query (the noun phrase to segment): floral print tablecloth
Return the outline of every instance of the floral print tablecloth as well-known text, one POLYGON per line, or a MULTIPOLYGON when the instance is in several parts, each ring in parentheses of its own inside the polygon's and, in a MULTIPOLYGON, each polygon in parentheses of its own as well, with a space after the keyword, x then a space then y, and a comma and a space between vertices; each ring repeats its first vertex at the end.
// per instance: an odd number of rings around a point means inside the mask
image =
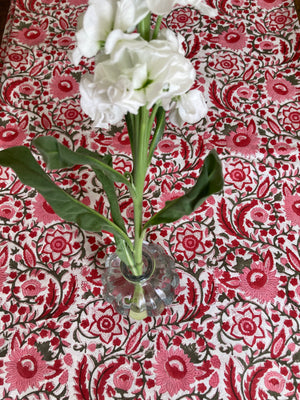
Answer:
MULTIPOLYGON (((210 197, 196 213, 173 224, 148 231, 147 240, 161 244, 175 259, 180 280, 175 303, 159 317, 137 322, 118 315, 102 298, 101 272, 104 266, 105 255, 113 250, 112 238, 106 233, 92 234, 61 220, 35 191, 22 185, 11 170, 0 167, 0 398, 7 400, 62 400, 143 399, 269 400, 300 399, 300 329, 299 325, 300 273, 300 105, 300 29, 292 0, 216 0, 210 4, 218 10, 218 17, 211 19, 190 7, 177 7, 163 20, 165 26, 183 35, 187 57, 191 59, 197 71, 196 86, 203 91, 209 106, 208 116, 197 125, 180 129, 168 124, 149 173, 144 202, 146 217, 190 186, 198 175, 205 155, 211 148, 216 148, 223 162, 225 182, 224 193, 210 197)), ((85 61, 75 68, 68 59, 68 51, 74 47, 74 34, 79 14, 87 8, 84 0, 13 0, 2 45, 0 107, 0 148, 23 144, 30 146, 32 139, 40 135, 52 135, 71 148, 85 146, 102 154, 108 151, 113 154, 115 166, 122 172, 131 170, 130 149, 126 129, 122 123, 106 131, 93 129, 91 121, 82 113, 79 103, 79 82, 81 74, 93 69, 93 63, 85 61)), ((96 179, 87 167, 77 167, 70 172, 63 170, 51 174, 54 180, 82 201, 107 215, 107 202, 96 179)), ((122 213, 132 227, 132 205, 121 184, 118 189, 122 213)))

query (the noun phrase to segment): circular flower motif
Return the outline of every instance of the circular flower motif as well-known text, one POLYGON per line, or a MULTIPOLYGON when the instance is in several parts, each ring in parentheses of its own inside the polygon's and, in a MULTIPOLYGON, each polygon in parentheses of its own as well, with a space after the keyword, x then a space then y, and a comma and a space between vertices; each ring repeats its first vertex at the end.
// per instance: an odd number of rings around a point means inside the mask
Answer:
POLYGON ((283 106, 280 112, 279 120, 284 129, 293 133, 298 133, 300 129, 300 112, 299 108, 295 103, 295 105, 293 103, 283 106))
POLYGON ((34 297, 38 296, 41 292, 45 290, 44 286, 43 288, 40 281, 36 279, 28 279, 30 280, 26 280, 21 286, 21 291, 24 297, 34 297))
POLYGON ((249 307, 237 313, 237 315, 233 316, 233 324, 231 328, 230 332, 233 337, 239 339, 243 339, 244 343, 252 347, 258 339, 264 339, 265 335, 261 327, 262 323, 262 319, 260 314, 255 314, 249 307))
POLYGON ((270 337, 266 332, 270 325, 266 314, 254 305, 240 302, 236 303, 236 304, 229 306, 223 314, 223 332, 234 340, 238 340, 244 342, 247 346, 254 347, 258 341, 263 341, 267 347, 270 337))
POLYGON ((251 268, 244 268, 243 272, 240 277, 240 288, 244 291, 245 295, 253 299, 257 299, 261 302, 271 302, 276 296, 278 292, 278 287, 279 279, 276 275, 276 270, 269 270, 269 268, 264 266, 263 263, 252 263, 251 268))
POLYGON ((182 29, 186 28, 188 26, 192 26, 200 23, 200 17, 199 12, 190 8, 186 7, 185 8, 179 7, 181 8, 175 9, 170 13, 166 19, 167 25, 170 29, 176 29, 174 30, 182 29))
POLYGON ((132 359, 120 356, 122 357, 116 357, 112 360, 109 360, 101 364, 95 371, 91 378, 93 387, 97 388, 97 399, 123 398, 138 399, 142 388, 144 384, 141 374, 142 374, 142 370, 140 364, 132 359))
POLYGON ((67 97, 74 97, 79 91, 79 85, 78 83, 72 76, 68 75, 54 75, 50 83, 50 91, 54 97, 55 97, 61 100, 67 97))
POLYGON ((227 146, 236 152, 240 153, 246 156, 253 155, 258 151, 259 139, 256 133, 256 130, 249 126, 245 127, 239 127, 234 131, 229 132, 228 137, 227 135, 226 142, 227 146))
POLYGON ((198 256, 196 255, 208 253, 212 249, 213 245, 212 237, 207 228, 205 227, 188 224, 180 227, 176 229, 175 234, 172 238, 171 241, 175 243, 174 252, 180 253, 185 260, 192 260, 198 256))
POLYGON ((294 195, 290 193, 288 193, 285 197, 284 206, 286 217, 289 221, 291 221, 292 225, 296 225, 300 226, 300 196, 298 195, 294 195))
POLYGON ((33 213, 34 215, 37 219, 45 224, 52 223, 50 222, 61 220, 55 213, 52 208, 49 204, 44 198, 41 194, 38 194, 35 199, 34 203, 33 204, 33 213))
POLYGON ((107 344, 111 342, 114 336, 122 334, 122 328, 120 324, 122 319, 121 315, 115 312, 112 306, 98 302, 88 305, 85 309, 85 318, 80 323, 80 329, 86 333, 84 334, 91 338, 100 338, 101 341, 107 344))
POLYGON ((282 393, 286 383, 284 376, 276 371, 269 371, 264 377, 264 381, 266 388, 270 391, 277 393, 282 393))
POLYGON ((15 390, 16 388, 18 392, 21 393, 25 391, 30 387, 39 387, 41 381, 43 381, 48 371, 48 368, 46 363, 43 359, 41 355, 36 349, 35 347, 30 347, 29 346, 22 348, 17 348, 13 350, 9 357, 9 361, 6 362, 6 380, 10 385, 10 390, 15 390))
POLYGON ((59 126, 63 126, 67 125, 67 126, 79 124, 83 119, 83 117, 81 109, 77 102, 73 100, 69 100, 68 102, 64 102, 59 104, 58 108, 54 111, 56 124, 59 126))
POLYGON ((42 254, 48 254, 53 262, 60 260, 64 256, 68 256, 72 254, 72 248, 73 232, 64 231, 61 227, 55 230, 51 230, 46 233, 45 239, 45 243, 42 250, 42 254))
POLYGON ((290 100, 294 98, 296 94, 296 87, 284 78, 274 78, 269 76, 268 75, 265 83, 266 85, 266 89, 269 96, 273 101, 284 102, 288 100, 290 100))
POLYGON ((7 225, 13 224, 14 225, 22 220, 24 216, 24 211, 25 207, 24 203, 19 200, 20 199, 15 200, 13 197, 9 196, 5 196, 1 198, 0 199, 0 222, 4 223, 7 225))
POLYGON ((247 40, 247 36, 244 32, 239 29, 232 29, 230 28, 226 31, 222 32, 222 34, 218 37, 218 41, 222 46, 235 50, 241 50, 246 46, 247 40))
POLYGON ((253 181, 251 177, 251 167, 245 163, 241 161, 237 161, 230 164, 228 164, 228 165, 225 169, 224 179, 227 184, 229 184, 233 185, 236 189, 240 190, 244 189, 246 185, 252 185, 253 181))
POLYGON ((118 152, 122 154, 124 153, 127 154, 131 154, 131 149, 129 137, 127 130, 123 130, 122 132, 117 132, 113 138, 112 139, 112 145, 117 151, 118 152))
POLYGON ((160 394, 168 393, 171 397, 175 395, 181 390, 191 392, 191 386, 194 382, 197 371, 195 367, 191 362, 188 356, 181 349, 173 348, 168 350, 161 349, 158 353, 155 360, 154 368, 156 376, 156 382, 160 387, 160 394))
POLYGON ((18 125, 10 124, 10 123, 5 126, 0 126, 0 147, 3 148, 7 148, 9 147, 22 145, 24 140, 26 139, 26 132, 18 125))
POLYGON ((27 65, 28 61, 28 53, 24 48, 16 46, 10 46, 10 50, 8 55, 7 53, 7 56, 9 60, 10 65, 15 69, 20 69, 21 66, 26 65, 27 65))
POLYGON ((32 24, 29 28, 24 28, 16 34, 16 37, 20 42, 29 46, 33 46, 41 44, 46 39, 47 35, 47 31, 43 30, 40 26, 32 24))
POLYGON ((228 75, 238 76, 239 74, 243 72, 244 68, 244 67, 241 62, 240 56, 225 51, 223 52, 219 51, 214 53, 209 57, 209 62, 208 64, 210 69, 224 73, 228 75))
POLYGON ((266 9, 273 9, 280 6, 282 3, 282 1, 280 0, 257 0, 257 3, 259 7, 266 9))
POLYGON ((293 20, 289 14, 290 13, 288 9, 289 8, 282 8, 282 7, 270 12, 268 16, 268 26, 272 31, 277 32, 282 30, 288 26, 289 25, 293 23, 293 20))

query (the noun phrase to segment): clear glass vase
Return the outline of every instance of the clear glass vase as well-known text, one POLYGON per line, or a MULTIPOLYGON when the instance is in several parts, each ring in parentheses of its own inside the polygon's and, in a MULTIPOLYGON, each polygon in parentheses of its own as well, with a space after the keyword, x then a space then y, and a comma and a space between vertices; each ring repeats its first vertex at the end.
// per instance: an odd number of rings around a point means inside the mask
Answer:
POLYGON ((115 310, 122 315, 127 315, 136 320, 141 320, 149 316, 157 316, 161 314, 166 305, 170 305, 173 301, 175 296, 175 289, 179 283, 179 277, 175 270, 175 263, 173 259, 165 253, 161 246, 156 244, 144 242, 143 247, 143 271, 142 275, 138 276, 133 275, 130 270, 120 259, 116 253, 112 254, 107 258, 104 271, 102 275, 102 282, 104 287, 103 296, 106 301, 112 304, 115 310))

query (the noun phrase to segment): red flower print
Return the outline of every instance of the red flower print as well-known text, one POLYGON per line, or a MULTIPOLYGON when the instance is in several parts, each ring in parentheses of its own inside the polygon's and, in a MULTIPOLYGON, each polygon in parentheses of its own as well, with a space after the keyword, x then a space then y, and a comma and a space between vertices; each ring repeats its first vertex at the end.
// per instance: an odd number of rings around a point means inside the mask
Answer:
POLYGON ((54 212, 52 208, 49 204, 44 198, 41 194, 38 194, 35 199, 34 203, 33 204, 34 207, 33 212, 34 216, 40 221, 46 224, 50 223, 54 221, 60 221, 61 219, 54 212))
POLYGON ((232 29, 230 28, 226 31, 222 32, 222 34, 218 37, 218 41, 222 46, 235 50, 241 50, 246 46, 247 40, 247 36, 244 31, 245 31, 244 27, 243 27, 236 29, 232 29))
POLYGON ((276 371, 268 371, 264 377, 264 382, 267 389, 273 392, 278 393, 282 393, 285 387, 286 381, 283 375, 276 371))
POLYGON ((28 61, 28 53, 24 48, 16 46, 17 47, 11 47, 8 55, 9 61, 12 67, 19 70, 22 65, 27 65, 28 61))
POLYGON ((120 325, 121 315, 115 312, 112 306, 108 305, 109 306, 102 306, 98 304, 93 311, 91 316, 93 320, 90 322, 88 331, 92 336, 101 338, 99 339, 106 343, 111 343, 113 336, 122 334, 122 329, 120 325))
POLYGON ((133 383, 135 379, 135 377, 133 373, 130 368, 119 368, 115 373, 113 377, 113 381, 115 388, 116 388, 125 392, 128 392, 132 386, 133 383))
POLYGON ((44 286, 43 288, 40 281, 36 279, 28 279, 30 280, 26 280, 21 286, 21 290, 24 297, 34 297, 38 296, 41 292, 45 290, 44 286))
POLYGON ((218 71, 223 72, 229 75, 238 75, 239 73, 240 68, 239 63, 239 58, 233 54, 229 54, 225 51, 224 53, 220 52, 215 62, 210 62, 210 67, 218 71))
POLYGON ((73 236, 71 232, 67 232, 57 229, 53 233, 47 232, 45 239, 46 244, 44 246, 42 252, 50 255, 52 262, 59 260, 63 256, 72 255, 72 249, 71 245, 72 237, 73 236))
POLYGON ((193 10, 189 8, 184 8, 180 7, 182 8, 175 9, 171 12, 167 19, 168 26, 172 29, 172 28, 177 29, 182 29, 186 27, 187 25, 190 26, 195 25, 193 24, 199 23, 199 12, 198 14, 196 10, 193 10))
POLYGON ((277 32, 283 30, 286 26, 292 24, 293 20, 289 14, 289 12, 288 8, 279 8, 279 9, 272 11, 268 16, 269 21, 268 25, 271 30, 275 32, 277 32))
POLYGON ((242 275, 240 277, 240 287, 245 293, 249 298, 257 299, 261 302, 269 302, 273 300, 276 296, 278 291, 278 287, 279 279, 276 275, 276 269, 270 271, 269 268, 264 266, 263 263, 252 263, 250 268, 244 268, 242 275))
POLYGON ((6 362, 6 379, 9 384, 10 382, 10 390, 15 390, 16 388, 19 393, 26 391, 29 387, 39 387, 41 381, 43 381, 48 371, 47 365, 40 354, 35 347, 30 347, 28 346, 23 348, 17 348, 13 350, 9 357, 9 361, 6 362))
POLYGON ((38 45, 45 41, 45 40, 47 36, 47 31, 43 30, 39 25, 32 25, 28 28, 24 28, 20 31, 17 33, 16 38, 22 43, 32 46, 38 45))
POLYGON ((300 128, 300 111, 298 106, 296 105, 288 105, 284 107, 283 107, 281 111, 281 114, 280 119, 283 126, 286 130, 292 132, 296 133, 299 132, 300 128))
POLYGON ((243 126, 239 127, 234 131, 229 132, 226 142, 227 146, 236 152, 240 153, 246 156, 249 155, 254 155, 258 151, 259 141, 257 135, 255 123, 251 120, 248 126, 243 126))
POLYGON ((290 83, 289 81, 282 77, 273 77, 269 74, 271 73, 266 73, 266 81, 265 83, 267 92, 269 96, 273 101, 284 102, 285 102, 294 98, 296 94, 297 91, 295 86, 290 83))
POLYGON ((78 83, 72 76, 68 75, 56 75, 58 74, 54 75, 50 83, 50 91, 53 96, 61 100, 67 97, 72 97, 74 96, 78 93, 79 89, 79 85, 78 83))
POLYGON ((266 9, 273 9, 280 6, 282 4, 282 0, 257 0, 257 3, 259 7, 266 9))
POLYGON ((78 103, 73 100, 71 100, 67 102, 60 103, 58 107, 54 112, 55 116, 55 120, 58 126, 63 126, 67 125, 68 126, 72 125, 79 124, 83 119, 82 111, 78 103))
POLYGON ((131 154, 131 149, 129 137, 127 130, 125 130, 121 132, 117 132, 112 139, 112 146, 120 153, 131 154))
POLYGON ((287 189, 284 204, 284 206, 286 217, 289 221, 291 221, 292 225, 296 225, 300 226, 300 195, 296 194, 296 195, 291 194, 287 189))
POLYGON ((257 340, 258 339, 266 338, 264 332, 262 329, 262 318, 260 314, 255 314, 253 310, 249 307, 244 309, 238 310, 236 314, 232 316, 232 321, 233 323, 231 327, 230 333, 234 338, 238 339, 242 339, 246 345, 253 347, 257 340))
POLYGON ((201 254, 205 252, 205 248, 204 243, 206 239, 204 236, 202 231, 194 229, 190 226, 185 228, 182 227, 177 229, 176 234, 176 240, 175 251, 182 253, 184 253, 184 259, 191 260, 195 258, 197 254, 201 254))
POLYGON ((248 166, 240 161, 238 161, 228 166, 224 175, 224 179, 227 184, 231 184, 237 189, 241 190, 248 184, 252 184, 252 180, 250 175, 251 171, 250 166, 248 166))
POLYGON ((171 396, 176 395, 181 390, 191 392, 191 385, 193 384, 197 374, 197 369, 191 362, 188 356, 180 349, 175 348, 170 350, 161 349, 157 355, 155 361, 154 368, 156 375, 156 382, 160 387, 160 393, 163 394, 167 393, 171 396))
POLYGON ((24 140, 26 139, 26 132, 18 125, 10 124, 10 123, 5 126, 0 126, 0 147, 3 148, 7 148, 9 147, 22 145, 24 140))

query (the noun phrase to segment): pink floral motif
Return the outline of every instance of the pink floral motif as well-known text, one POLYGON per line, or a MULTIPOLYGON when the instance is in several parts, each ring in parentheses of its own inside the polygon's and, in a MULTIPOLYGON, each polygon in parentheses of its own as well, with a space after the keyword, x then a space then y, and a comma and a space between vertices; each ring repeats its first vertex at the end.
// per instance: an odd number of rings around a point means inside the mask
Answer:
POLYGON ((236 129, 236 131, 230 131, 226 141, 227 146, 236 152, 237 152, 246 156, 249 155, 255 155, 258 150, 259 143, 259 139, 257 135, 256 127, 253 121, 251 121, 248 126, 241 126, 236 129))
POLYGON ((173 348, 167 350, 163 349, 158 352, 155 361, 154 368, 156 375, 156 382, 160 387, 160 393, 167 393, 171 396, 176 395, 180 390, 184 391, 191 392, 191 386, 194 382, 197 372, 196 368, 191 362, 189 358, 181 349, 173 348))
POLYGON ((112 306, 108 305, 109 306, 98 306, 94 311, 92 316, 92 320, 89 326, 89 333, 96 337, 100 337, 101 340, 106 344, 111 342, 113 336, 122 334, 122 329, 120 325, 121 315, 117 313, 113 310, 112 306))
POLYGON ((276 77, 274 78, 269 75, 271 74, 266 74, 266 89, 270 98, 274 101, 283 102, 293 99, 296 94, 296 87, 289 82, 289 81, 282 77, 276 77))
POLYGON ((34 208, 33 215, 40 221, 46 224, 50 223, 54 221, 60 221, 61 219, 54 212, 52 208, 49 204, 44 198, 41 194, 38 194, 35 199, 34 204, 33 202, 34 208))
POLYGON ((78 104, 78 103, 73 100, 69 100, 68 102, 64 102, 60 103, 59 107, 55 110, 55 120, 58 126, 62 126, 66 125, 68 126, 72 125, 79 124, 83 119, 82 111, 78 104))
POLYGON ((289 16, 289 12, 288 8, 280 8, 271 12, 270 13, 268 17, 269 19, 269 27, 272 31, 277 32, 283 29, 288 25, 290 25, 293 21, 290 15, 289 16))
POLYGON ((195 231, 194 229, 186 227, 188 228, 178 228, 176 234, 176 244, 175 248, 177 252, 183 253, 185 259, 190 260, 195 258, 197 254, 205 253, 205 248, 204 243, 206 239, 203 234, 203 232, 199 230, 195 231))
POLYGON ((50 91, 54 97, 55 97, 61 100, 67 97, 72 97, 76 95, 78 93, 79 89, 79 85, 78 83, 72 76, 68 75, 56 75, 58 74, 54 75, 50 83, 50 91))
POLYGON ((41 292, 45 290, 44 286, 43 288, 41 282, 36 279, 29 279, 24 282, 21 287, 21 290, 24 297, 34 297, 38 296, 41 292))
POLYGON ((38 25, 33 24, 28 28, 24 28, 20 31, 18 32, 16 36, 19 41, 30 46, 38 45, 44 42, 47 36, 47 32, 38 25))
POLYGON ((189 8, 185 7, 185 8, 174 9, 171 13, 168 19, 168 23, 172 26, 177 29, 181 29, 186 27, 188 25, 192 25, 196 22, 199 21, 199 15, 193 10, 189 8))
POLYGON ((260 314, 255 314, 253 310, 249 307, 243 310, 239 310, 232 318, 233 324, 230 331, 231 335, 237 339, 243 339, 244 343, 252 347, 253 347, 257 340, 265 338, 264 330, 263 332, 262 327, 262 318, 260 314))
POLYGON ((26 133, 19 125, 11 124, 10 123, 5 126, 0 126, 0 147, 3 148, 7 148, 13 146, 18 146, 23 144, 23 142, 26 138, 26 133))
POLYGON ((267 372, 264 377, 264 383, 266 387, 268 390, 279 394, 282 393, 285 387, 286 381, 283 375, 276 371, 272 370, 272 371, 267 372))
POLYGON ((273 9, 280 6, 282 3, 282 1, 280 0, 257 0, 257 4, 262 8, 269 9, 273 9))
POLYGON ((225 54, 220 54, 218 57, 217 61, 211 66, 213 66, 215 70, 224 72, 225 73, 229 75, 237 75, 239 71, 239 61, 237 57, 231 54, 225 54))
POLYGON ((36 349, 35 347, 30 347, 28 346, 23 348, 17 348, 11 352, 9 359, 6 363, 6 379, 10 386, 10 390, 15 390, 16 388, 18 392, 21 393, 28 389, 30 387, 34 387, 39 388, 41 381, 43 381, 48 371, 47 363, 43 359, 40 353, 36 349))
POLYGON ((73 236, 71 232, 66 232, 58 229, 53 232, 47 232, 45 239, 46 244, 44 246, 42 252, 50 255, 51 261, 57 261, 63 256, 67 256, 72 254, 72 248, 71 244, 72 240, 72 236, 73 236))
POLYGON ((19 69, 21 67, 28 64, 28 54, 25 50, 25 49, 21 47, 16 46, 12 48, 11 49, 11 50, 9 54, 8 53, 9 60, 11 64, 15 69, 19 69))
POLYGON ((245 165, 245 164, 240 161, 235 161, 237 162, 233 163, 226 168, 226 171, 224 175, 224 179, 226 183, 231 184, 237 189, 241 190, 248 184, 252 184, 251 171, 250 166, 245 165))
POLYGON ((294 195, 290 193, 287 193, 285 197, 284 206, 286 217, 293 225, 296 225, 300 226, 300 196, 296 194, 294 195))
POLYGON ((251 217, 254 222, 258 222, 262 224, 266 223, 269 217, 269 212, 268 212, 262 207, 254 207, 251 211, 250 216, 251 214, 251 217))
POLYGON ((252 263, 250 268, 244 268, 243 272, 240 277, 240 288, 244 291, 245 295, 253 299, 257 299, 261 302, 271 302, 276 296, 278 292, 278 287, 279 279, 276 275, 276 270, 271 270, 261 262, 259 263, 252 263))
POLYGON ((115 388, 119 389, 125 392, 128 392, 131 388, 135 379, 135 377, 133 373, 130 368, 125 367, 123 368, 119 368, 115 373, 113 376, 113 381, 115 388))
POLYGON ((223 33, 219 36, 218 41, 222 46, 235 50, 240 50, 244 48, 246 44, 248 39, 247 36, 244 31, 245 31, 244 27, 238 29, 234 29, 230 28, 226 31, 222 32, 223 33))
POLYGON ((295 133, 299 132, 300 126, 300 111, 298 106, 296 105, 286 105, 282 110, 283 119, 282 117, 282 123, 284 127, 287 131, 295 132, 295 133))
POLYGON ((131 154, 131 148, 128 134, 127 130, 123 130, 122 132, 117 132, 112 139, 112 145, 118 152, 127 154, 131 154))

